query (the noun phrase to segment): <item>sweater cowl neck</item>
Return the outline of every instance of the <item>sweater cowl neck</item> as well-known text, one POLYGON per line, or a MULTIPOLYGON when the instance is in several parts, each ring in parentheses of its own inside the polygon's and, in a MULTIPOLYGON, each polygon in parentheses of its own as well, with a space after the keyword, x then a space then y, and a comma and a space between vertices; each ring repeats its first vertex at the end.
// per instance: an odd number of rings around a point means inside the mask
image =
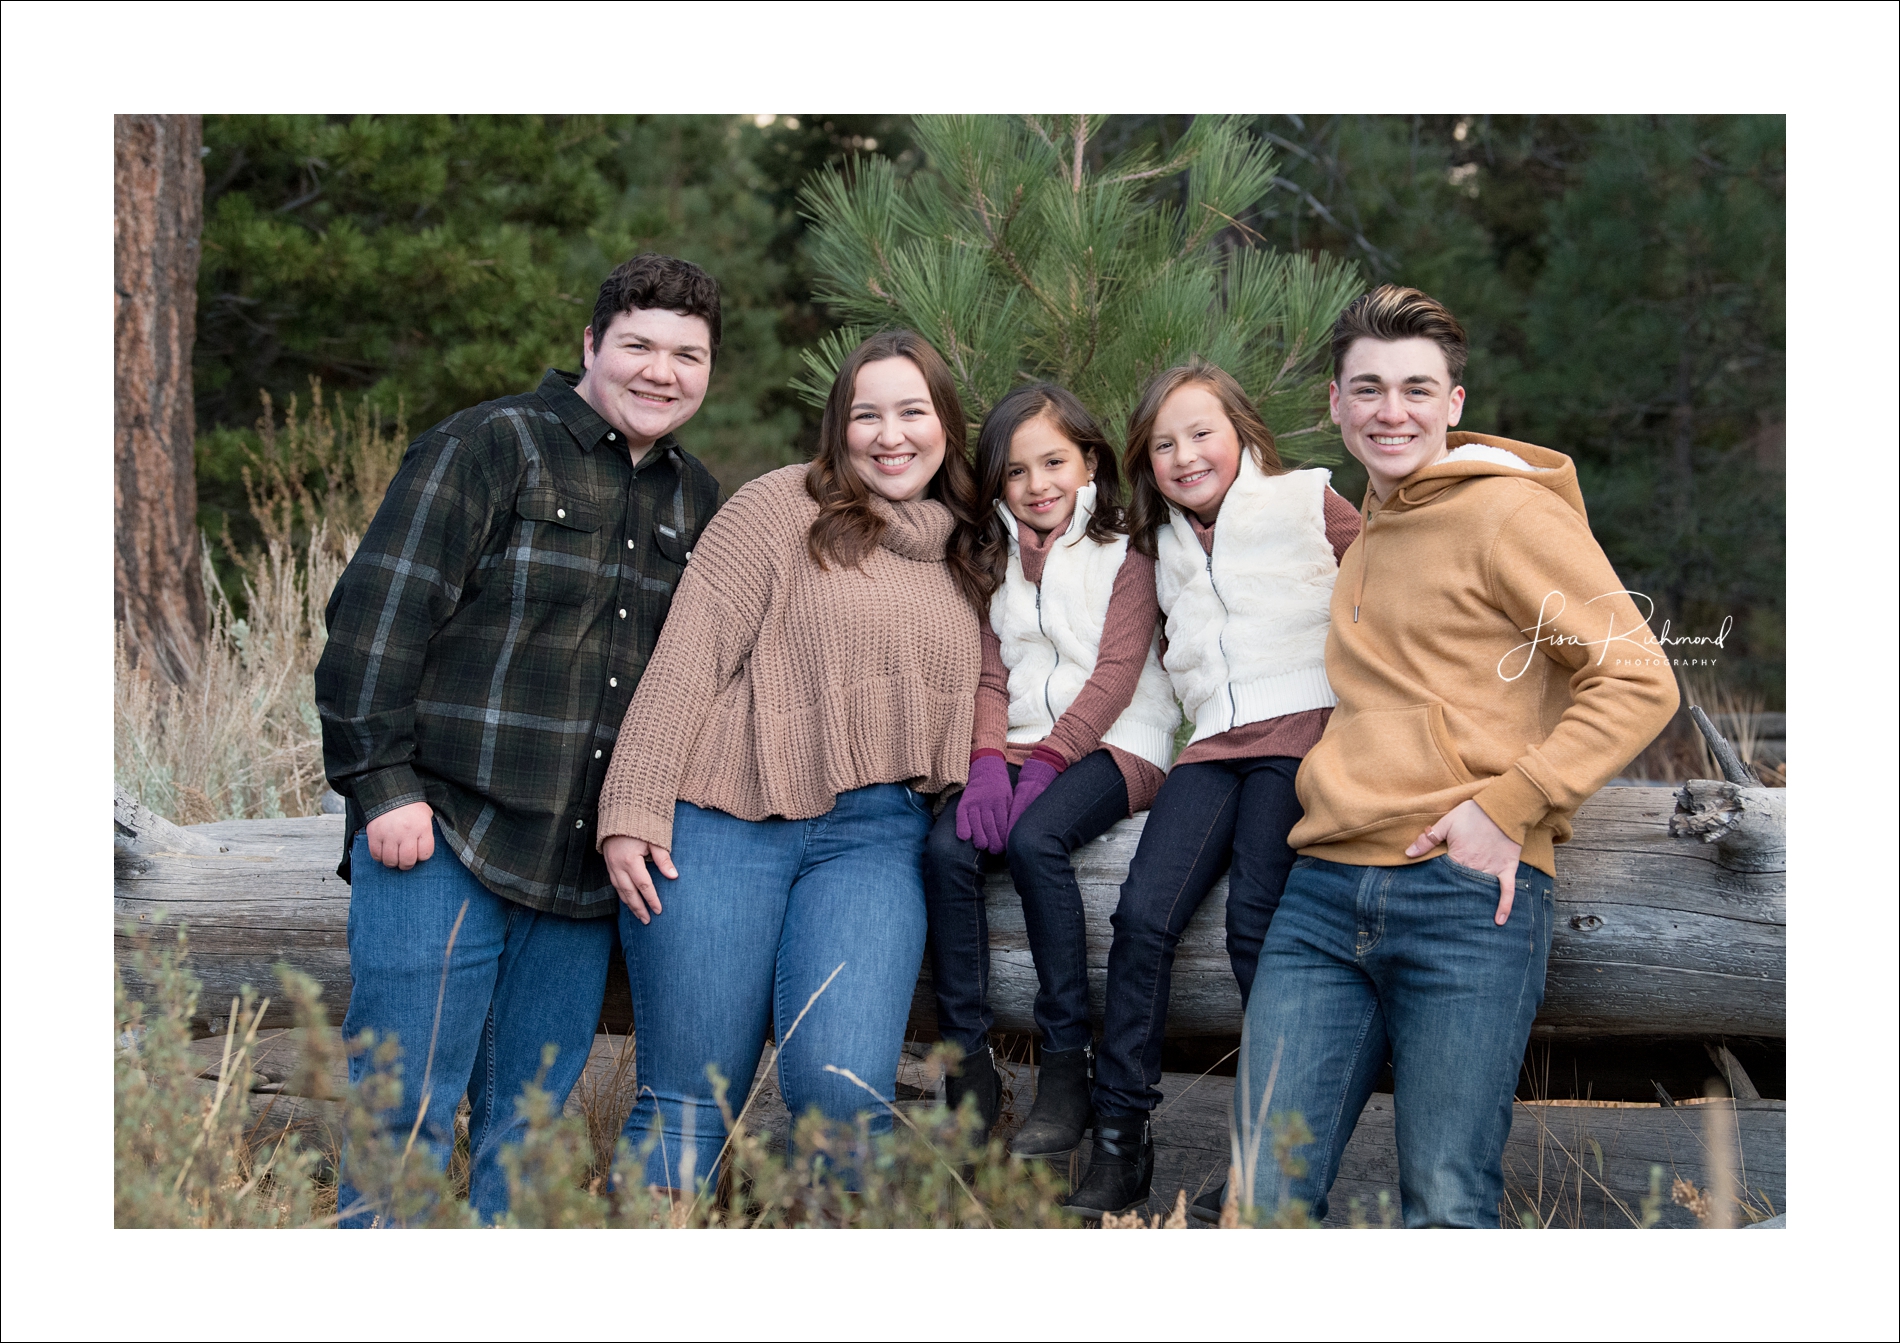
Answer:
POLYGON ((920 498, 898 503, 871 492, 867 501, 871 511, 885 523, 879 545, 907 559, 938 563, 944 559, 954 520, 948 509, 936 500, 920 498))

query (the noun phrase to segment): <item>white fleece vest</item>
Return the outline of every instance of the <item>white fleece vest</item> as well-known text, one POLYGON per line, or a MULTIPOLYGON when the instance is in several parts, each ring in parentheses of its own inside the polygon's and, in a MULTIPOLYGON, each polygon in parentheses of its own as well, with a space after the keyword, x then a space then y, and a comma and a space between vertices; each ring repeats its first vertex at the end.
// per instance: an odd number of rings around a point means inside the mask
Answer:
POLYGON ((1338 568, 1325 529, 1323 501, 1330 472, 1307 468, 1271 477, 1261 473, 1250 451, 1242 450, 1240 472, 1220 507, 1212 555, 1205 553, 1186 515, 1171 505, 1169 523, 1157 530, 1157 591, 1169 638, 1165 667, 1194 727, 1191 743, 1248 723, 1337 704, 1323 666, 1330 602, 1338 568))
MULTIPOLYGON (((1098 543, 1084 533, 1096 498, 1092 483, 1078 491, 1075 511, 1066 530, 1047 555, 1040 585, 1029 582, 1022 570, 1016 518, 999 502, 1009 542, 1009 558, 1005 578, 991 599, 990 618, 1007 671, 1010 702, 1007 741, 1024 744, 1044 739, 1080 693, 1094 669, 1114 583, 1128 549, 1125 535, 1108 544, 1098 543)), ((1153 639, 1131 703, 1104 734, 1102 740, 1167 770, 1171 763, 1178 708, 1158 655, 1158 633, 1153 639)))

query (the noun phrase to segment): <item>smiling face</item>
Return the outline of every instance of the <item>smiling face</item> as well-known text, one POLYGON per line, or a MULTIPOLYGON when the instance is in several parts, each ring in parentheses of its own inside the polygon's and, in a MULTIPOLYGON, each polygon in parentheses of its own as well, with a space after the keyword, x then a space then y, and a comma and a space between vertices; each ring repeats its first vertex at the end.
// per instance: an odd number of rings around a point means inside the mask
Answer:
POLYGON ((1042 533, 1065 530, 1074 514, 1077 492, 1093 480, 1096 464, 1093 454, 1078 447, 1044 414, 1022 424, 1012 436, 1004 483, 1004 503, 1014 517, 1042 533))
POLYGON ((850 465, 870 490, 896 503, 921 496, 945 459, 946 435, 921 369, 907 358, 890 358, 865 364, 858 370, 845 436, 850 465))
POLYGON ((1395 341, 1361 338, 1352 344, 1340 362, 1339 377, 1329 388, 1332 421, 1339 426, 1346 448, 1366 467, 1374 493, 1382 502, 1399 483, 1445 456, 1447 429, 1458 424, 1465 398, 1464 388, 1453 385, 1443 347, 1429 338, 1414 337, 1395 341))
POLYGON ((583 375, 575 390, 627 443, 636 461, 660 438, 685 424, 703 403, 711 371, 710 329, 705 319, 660 309, 634 309, 615 315, 596 351, 592 326, 582 333, 583 375))
POLYGON ((1157 413, 1147 452, 1157 487, 1166 499, 1199 518, 1203 526, 1213 526, 1226 494, 1238 475, 1243 445, 1218 396, 1201 383, 1187 383, 1169 394, 1157 413))

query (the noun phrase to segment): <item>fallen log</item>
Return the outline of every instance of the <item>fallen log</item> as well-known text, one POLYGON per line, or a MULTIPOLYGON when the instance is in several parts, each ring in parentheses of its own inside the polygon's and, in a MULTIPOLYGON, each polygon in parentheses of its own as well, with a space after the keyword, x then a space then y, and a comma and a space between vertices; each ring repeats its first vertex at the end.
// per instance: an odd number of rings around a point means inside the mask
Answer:
MULTIPOLYGON (((1752 1099, 1675 1106, 1517 1102, 1504 1156, 1505 1194, 1500 1215, 1506 1225, 1522 1225, 1528 1212, 1537 1226, 1627 1228, 1640 1224, 1652 1165, 1663 1167, 1657 1225, 1668 1229, 1697 1227, 1695 1215, 1670 1201, 1671 1184, 1679 1177, 1704 1190, 1715 1184, 1711 1143, 1726 1134, 1739 1197, 1738 1224, 1786 1211, 1785 1101, 1752 1099), (1707 1110, 1716 1103, 1731 1111, 1728 1125, 1710 1125, 1707 1110)), ((1194 1199, 1201 1189, 1220 1186, 1231 1158, 1229 1131, 1232 1078, 1163 1074, 1163 1101, 1154 1118, 1155 1176, 1149 1212, 1166 1212, 1181 1187, 1194 1199)), ((1394 1097, 1380 1092, 1369 1099, 1343 1152, 1325 1225, 1348 1226, 1357 1199, 1360 1217, 1374 1226, 1380 1225, 1379 1193, 1385 1192, 1395 1218, 1401 1205, 1394 1097)))
MULTIPOLYGON (((1783 1212, 1786 1206, 1785 1101, 1754 1099, 1675 1105, 1520 1101, 1515 1104, 1504 1157, 1505 1193, 1500 1209, 1501 1224, 1557 1227, 1627 1228, 1641 1224, 1652 1166, 1662 1166, 1658 1227, 1695 1228, 1697 1217, 1668 1197, 1678 1177, 1706 1191, 1716 1184, 1712 1141, 1733 1143, 1726 1165, 1736 1181, 1737 1224, 1783 1212), (1728 1109, 1727 1124, 1710 1124, 1709 1107, 1718 1104, 1728 1109)), ((1165 1217, 1183 1189, 1190 1201, 1225 1181, 1231 1156, 1229 1129, 1234 1078, 1169 1072, 1160 1077, 1163 1099, 1153 1116, 1154 1174, 1147 1214, 1165 1217)), ((1394 1096, 1377 1092, 1369 1098, 1341 1157, 1325 1226, 1347 1226, 1357 1217, 1373 1226, 1381 1225, 1380 1193, 1385 1193, 1393 1223, 1400 1226, 1400 1188, 1394 1096)), ((767 1055, 755 1077, 746 1125, 782 1151, 792 1124, 767 1055)), ((998 1060, 1009 1096, 995 1134, 1007 1141, 1025 1118, 1034 1102, 1038 1071, 1027 1063, 998 1060)), ((898 1105, 932 1103, 938 1096, 919 1060, 907 1052, 898 1074, 898 1105)), ((1088 1143, 1085 1139, 1071 1172, 1086 1165, 1088 1143)))
MULTIPOLYGON (((1785 791, 1695 780, 1680 789, 1607 787, 1578 812, 1573 840, 1558 850, 1557 914, 1539 1036, 1785 1037, 1785 791)), ((180 829, 122 797, 115 809, 115 920, 119 962, 130 975, 128 927, 150 926, 160 910, 189 925, 194 969, 206 985, 199 1008, 203 1029, 216 1029, 242 983, 276 995, 272 965, 283 959, 321 982, 333 1022, 339 1021, 350 989, 346 940, 348 886, 334 874, 341 847, 341 816, 226 822, 180 829)), ((1175 1037, 1239 1034, 1241 1008, 1224 949, 1224 878, 1190 924, 1175 961, 1168 1030, 1175 1037)), ((1005 874, 986 885, 992 944, 992 1000, 999 1029, 1030 1032, 1035 981, 1020 904, 1005 874)), ((1092 997, 1099 1020, 1112 911, 1146 815, 1125 821, 1075 855, 1087 918, 1092 997)), ((603 1027, 622 1033, 632 1025, 624 974, 616 966, 603 1012, 603 1027)), ((915 995, 911 1025, 926 1032, 934 1028, 934 998, 926 968, 915 995)), ((274 1000, 265 1025, 292 1025, 287 1004, 274 1000)))

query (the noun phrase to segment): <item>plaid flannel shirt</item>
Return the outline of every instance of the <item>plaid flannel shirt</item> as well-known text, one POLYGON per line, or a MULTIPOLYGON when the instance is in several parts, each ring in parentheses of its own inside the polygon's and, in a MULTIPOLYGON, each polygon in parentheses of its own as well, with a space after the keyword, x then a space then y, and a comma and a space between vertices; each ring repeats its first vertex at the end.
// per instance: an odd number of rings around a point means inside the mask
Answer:
POLYGON ((595 842, 596 802, 624 713, 654 646, 691 549, 719 503, 717 481, 668 435, 634 465, 623 439, 573 390, 578 375, 550 370, 534 392, 488 402, 449 417, 414 441, 325 611, 329 640, 314 676, 327 775, 347 802, 345 853, 338 873, 348 880, 350 839, 373 817, 417 800, 430 803, 447 842, 478 880, 498 895, 535 909, 577 917, 605 916, 616 901, 595 842))

